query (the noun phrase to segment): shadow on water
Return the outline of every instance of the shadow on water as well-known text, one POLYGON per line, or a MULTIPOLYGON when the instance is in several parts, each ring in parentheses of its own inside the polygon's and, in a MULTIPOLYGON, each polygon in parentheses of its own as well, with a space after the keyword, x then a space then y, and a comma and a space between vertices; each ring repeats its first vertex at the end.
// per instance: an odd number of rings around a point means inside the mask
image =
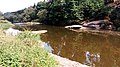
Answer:
POLYGON ((96 64, 95 65, 95 67, 120 67, 120 37, 116 36, 107 35, 101 36, 103 35, 96 35, 85 33, 79 33, 73 32, 69 30, 65 29, 61 27, 48 26, 44 25, 39 25, 37 26, 33 26, 29 27, 32 28, 34 30, 46 29, 49 31, 45 34, 41 34, 43 35, 41 37, 42 41, 47 42, 49 41, 51 45, 54 50, 54 52, 52 53, 59 55, 63 57, 68 58, 72 60, 77 61, 81 63, 84 63, 86 58, 85 53, 87 51, 91 52, 90 53, 95 55, 99 53, 100 55, 100 61, 98 62, 93 61, 92 63, 96 64))

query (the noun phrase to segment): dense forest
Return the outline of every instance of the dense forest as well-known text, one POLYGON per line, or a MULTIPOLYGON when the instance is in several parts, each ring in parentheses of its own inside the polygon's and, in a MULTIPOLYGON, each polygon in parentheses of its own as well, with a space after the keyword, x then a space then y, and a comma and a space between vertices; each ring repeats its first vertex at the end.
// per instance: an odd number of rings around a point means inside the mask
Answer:
POLYGON ((120 28, 120 1, 118 0, 49 0, 48 2, 42 1, 44 2, 40 2, 34 5, 29 7, 22 10, 21 10, 14 12, 9 12, 4 14, 4 17, 8 20, 14 23, 23 22, 40 22, 45 24, 54 25, 64 25, 75 24, 79 24, 83 21, 89 20, 90 21, 98 20, 102 20, 106 19, 113 23, 116 28, 116 30, 119 30, 120 28))

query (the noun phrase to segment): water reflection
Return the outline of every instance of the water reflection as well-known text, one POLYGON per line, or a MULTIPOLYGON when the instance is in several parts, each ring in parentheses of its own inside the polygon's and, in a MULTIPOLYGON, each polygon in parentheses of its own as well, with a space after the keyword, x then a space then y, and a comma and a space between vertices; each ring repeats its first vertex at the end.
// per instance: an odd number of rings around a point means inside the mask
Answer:
POLYGON ((97 35, 90 34, 84 33, 78 33, 67 30, 66 29, 53 27, 54 28, 48 28, 48 33, 42 35, 42 40, 45 41, 50 41, 52 48, 53 46, 54 52, 52 52, 63 57, 69 58, 69 59, 77 61, 81 63, 84 63, 85 59, 86 61, 85 53, 83 52, 88 51, 91 53, 96 55, 97 57, 97 54, 100 54, 101 57, 100 58, 102 59, 94 61, 97 58, 93 58, 93 61, 95 65, 95 67, 114 67, 112 66, 117 67, 118 65, 118 67, 120 66, 119 62, 120 64, 120 44, 119 46, 120 41, 120 37, 116 36, 104 35, 105 36, 97 35))

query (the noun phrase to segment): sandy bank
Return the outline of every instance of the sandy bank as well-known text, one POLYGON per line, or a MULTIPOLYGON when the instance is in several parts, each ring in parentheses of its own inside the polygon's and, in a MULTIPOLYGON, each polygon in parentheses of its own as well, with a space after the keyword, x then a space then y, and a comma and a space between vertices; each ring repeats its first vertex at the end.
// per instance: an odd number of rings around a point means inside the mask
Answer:
POLYGON ((50 54, 54 57, 55 57, 55 59, 59 62, 60 66, 58 67, 90 67, 85 65, 84 65, 78 62, 70 60, 66 58, 61 57, 54 54, 50 54))

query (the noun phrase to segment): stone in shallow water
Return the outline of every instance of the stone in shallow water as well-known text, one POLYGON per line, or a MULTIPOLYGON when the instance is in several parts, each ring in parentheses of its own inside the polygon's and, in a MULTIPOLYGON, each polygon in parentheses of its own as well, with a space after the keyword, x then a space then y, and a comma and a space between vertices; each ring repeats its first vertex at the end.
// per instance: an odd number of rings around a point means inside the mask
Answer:
POLYGON ((49 42, 44 42, 42 45, 42 47, 46 50, 51 53, 53 52, 53 48, 51 47, 49 42))

